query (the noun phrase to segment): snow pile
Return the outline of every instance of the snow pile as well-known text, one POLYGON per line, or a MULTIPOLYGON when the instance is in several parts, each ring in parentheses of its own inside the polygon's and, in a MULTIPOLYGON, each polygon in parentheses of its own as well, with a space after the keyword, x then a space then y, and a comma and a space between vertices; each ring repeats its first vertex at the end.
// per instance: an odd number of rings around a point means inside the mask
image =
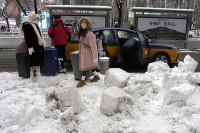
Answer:
POLYGON ((98 82, 90 83, 90 78, 86 79, 86 86, 76 89, 77 82, 74 78, 73 74, 61 74, 54 76, 45 76, 41 82, 32 82, 28 79, 19 78, 17 73, 0 73, 0 104, 0 132, 5 133, 53 133, 75 132, 84 133, 113 133, 117 132, 126 133, 130 132, 139 133, 168 133, 172 132, 181 133, 196 133, 200 132, 200 87, 196 84, 200 83, 200 73, 195 73, 195 69, 197 64, 190 56, 186 56, 184 62, 180 62, 176 68, 169 68, 167 64, 162 62, 157 62, 149 64, 148 69, 146 73, 127 73, 120 69, 110 69, 106 75, 99 75, 101 79, 98 82))
POLYGON ((184 58, 184 62, 180 62, 176 68, 172 69, 172 71, 164 76, 163 82, 164 88, 166 91, 164 97, 163 104, 166 105, 163 112, 169 116, 169 120, 173 122, 173 124, 179 127, 180 128, 184 127, 186 124, 187 128, 185 130, 188 132, 200 132, 200 124, 198 119, 197 121, 197 119, 200 114, 200 104, 196 101, 200 101, 200 90, 198 86, 197 87, 197 83, 200 83, 199 76, 200 78, 200 73, 195 73, 195 70, 198 64, 197 62, 188 55, 184 58))
POLYGON ((173 104, 171 103, 181 102, 185 103, 188 98, 193 94, 194 94, 195 88, 196 87, 188 84, 181 84, 180 86, 176 86, 172 88, 170 88, 167 92, 164 97, 163 104, 166 105, 173 104))

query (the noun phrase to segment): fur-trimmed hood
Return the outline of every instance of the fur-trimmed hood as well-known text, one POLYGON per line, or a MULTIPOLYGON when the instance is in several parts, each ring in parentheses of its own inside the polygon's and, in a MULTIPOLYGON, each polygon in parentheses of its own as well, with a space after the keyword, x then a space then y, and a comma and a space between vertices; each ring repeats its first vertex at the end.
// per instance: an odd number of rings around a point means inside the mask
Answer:
POLYGON ((81 23, 84 19, 87 23, 88 30, 89 29, 93 28, 92 27, 92 20, 88 17, 83 17, 79 20, 78 24, 80 28, 81 24, 81 23))
POLYGON ((29 21, 36 21, 36 19, 40 19, 40 16, 34 13, 35 12, 30 12, 29 16, 27 17, 29 17, 29 21))

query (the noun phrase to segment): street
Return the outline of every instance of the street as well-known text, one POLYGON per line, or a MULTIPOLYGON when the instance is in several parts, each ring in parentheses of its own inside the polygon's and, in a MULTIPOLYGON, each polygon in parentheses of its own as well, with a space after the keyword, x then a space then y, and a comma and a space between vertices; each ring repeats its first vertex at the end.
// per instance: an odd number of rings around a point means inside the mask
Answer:
POLYGON ((0 52, 0 72, 15 72, 17 71, 17 67, 15 54, 15 50, 7 49, 8 50, 4 49, 1 49, 0 52))

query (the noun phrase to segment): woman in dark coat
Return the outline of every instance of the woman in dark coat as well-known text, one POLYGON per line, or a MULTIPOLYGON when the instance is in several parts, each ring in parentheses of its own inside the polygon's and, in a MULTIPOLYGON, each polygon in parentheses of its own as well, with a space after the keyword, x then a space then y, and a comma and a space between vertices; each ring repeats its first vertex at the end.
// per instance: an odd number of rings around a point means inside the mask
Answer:
POLYGON ((42 36, 42 32, 38 25, 39 16, 31 12, 28 17, 28 20, 25 22, 24 22, 22 27, 24 34, 25 41, 28 49, 28 51, 30 58, 30 79, 33 80, 34 76, 34 70, 36 71, 35 75, 36 75, 37 80, 41 79, 40 68, 40 66, 43 66, 44 62, 44 48, 45 42, 42 36))

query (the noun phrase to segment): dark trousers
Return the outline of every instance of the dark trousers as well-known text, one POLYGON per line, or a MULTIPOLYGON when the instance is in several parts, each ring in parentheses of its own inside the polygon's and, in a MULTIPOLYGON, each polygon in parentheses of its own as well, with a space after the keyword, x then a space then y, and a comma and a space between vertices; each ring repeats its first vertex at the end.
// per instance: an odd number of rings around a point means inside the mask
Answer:
POLYGON ((61 61, 61 67, 64 68, 65 68, 64 64, 65 60, 65 50, 66 44, 62 44, 64 45, 54 45, 54 47, 58 49, 58 53, 59 53, 58 57, 61 58, 63 58, 63 61, 61 61))
MULTIPOLYGON (((81 71, 82 76, 87 76, 89 74, 89 70, 87 71, 81 71)), ((95 72, 96 70, 97 69, 92 69, 92 72, 95 72)))

